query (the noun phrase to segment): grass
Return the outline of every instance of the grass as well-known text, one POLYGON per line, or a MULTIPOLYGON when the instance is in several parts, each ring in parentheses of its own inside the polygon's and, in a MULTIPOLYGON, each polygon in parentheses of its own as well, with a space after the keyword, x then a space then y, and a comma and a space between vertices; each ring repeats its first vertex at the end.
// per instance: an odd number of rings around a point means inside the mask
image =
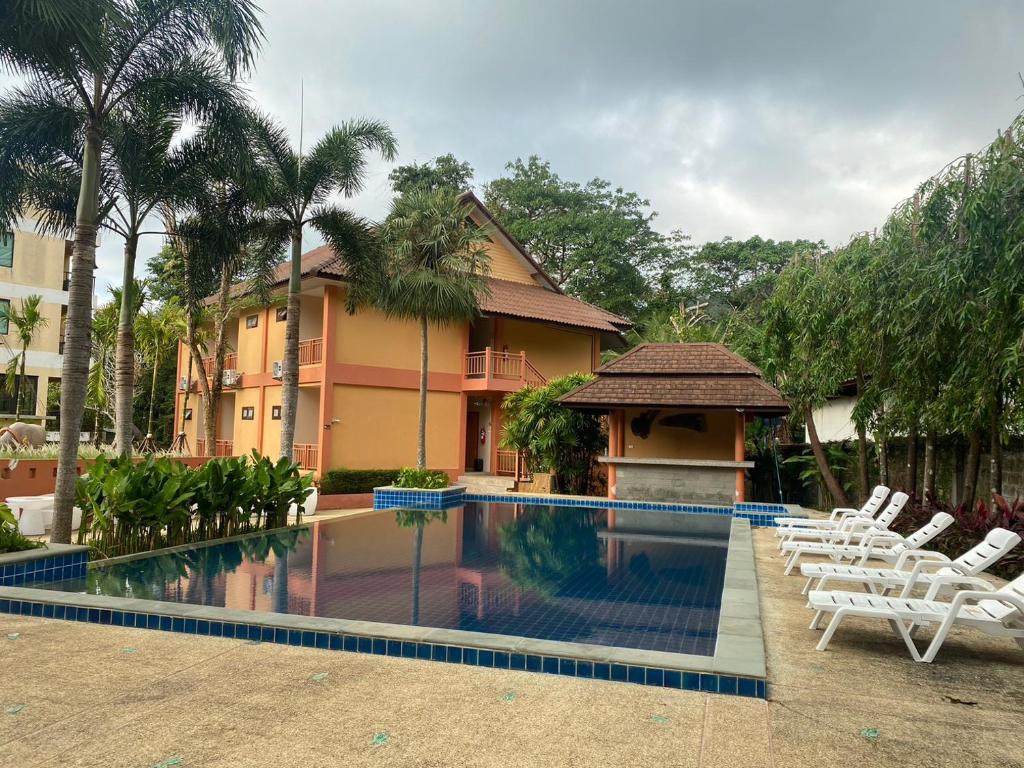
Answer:
MULTIPOLYGON (((58 459, 59 445, 55 443, 48 443, 44 446, 13 449, 6 448, 0 449, 0 459, 19 460, 24 459, 28 460, 35 459, 58 459)), ((78 458, 85 460, 92 460, 99 456, 112 457, 118 455, 116 451, 112 445, 102 445, 98 447, 90 444, 83 444, 79 446, 78 458)), ((154 456, 181 457, 187 455, 183 453, 168 451, 155 451, 154 456)))

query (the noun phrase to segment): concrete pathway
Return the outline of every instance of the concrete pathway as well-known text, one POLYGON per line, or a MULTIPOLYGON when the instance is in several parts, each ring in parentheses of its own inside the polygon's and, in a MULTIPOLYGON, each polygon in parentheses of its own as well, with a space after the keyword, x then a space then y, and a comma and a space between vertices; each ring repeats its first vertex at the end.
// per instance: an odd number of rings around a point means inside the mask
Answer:
POLYGON ((772 554, 770 530, 755 532, 771 688, 771 702, 379 657, 0 615, 0 766, 91 766, 139 768, 154 766, 302 766, 677 766, 746 768, 816 766, 1024 766, 1019 730, 1024 720, 1024 655, 1010 641, 993 641, 975 633, 954 635, 935 665, 913 665, 885 626, 850 621, 829 653, 816 653, 797 579, 781 577, 781 561, 772 554))

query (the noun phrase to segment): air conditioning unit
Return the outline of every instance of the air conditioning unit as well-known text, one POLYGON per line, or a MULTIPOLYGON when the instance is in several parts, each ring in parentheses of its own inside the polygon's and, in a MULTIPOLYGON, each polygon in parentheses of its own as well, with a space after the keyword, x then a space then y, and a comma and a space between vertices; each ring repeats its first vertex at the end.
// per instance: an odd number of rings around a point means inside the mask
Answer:
POLYGON ((279 360, 275 360, 272 364, 272 377, 279 380, 283 378, 283 361, 279 360))
POLYGON ((222 380, 223 386, 228 387, 234 387, 238 385, 241 379, 241 373, 234 369, 226 369, 223 371, 222 380))

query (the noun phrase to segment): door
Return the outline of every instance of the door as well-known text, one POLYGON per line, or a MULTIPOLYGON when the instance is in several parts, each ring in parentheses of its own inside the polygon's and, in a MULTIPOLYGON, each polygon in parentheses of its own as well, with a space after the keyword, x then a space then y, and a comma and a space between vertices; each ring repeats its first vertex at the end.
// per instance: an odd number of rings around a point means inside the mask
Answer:
POLYGON ((466 430, 465 467, 467 471, 474 471, 474 464, 478 454, 479 429, 480 425, 479 412, 475 411, 467 411, 466 430))

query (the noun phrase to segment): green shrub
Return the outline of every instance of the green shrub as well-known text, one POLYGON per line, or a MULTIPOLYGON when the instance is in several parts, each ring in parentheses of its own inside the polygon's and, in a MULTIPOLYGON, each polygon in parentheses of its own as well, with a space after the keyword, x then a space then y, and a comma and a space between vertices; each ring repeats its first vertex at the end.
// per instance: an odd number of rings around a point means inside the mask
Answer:
POLYGON ((41 547, 44 543, 26 538, 18 531, 16 518, 8 505, 0 502, 0 554, 10 552, 17 552, 41 547))
POLYGON ((165 457, 148 457, 138 464, 123 456, 109 459, 99 456, 87 475, 80 478, 76 490, 76 502, 84 514, 79 536, 82 542, 86 529, 92 535, 91 544, 102 553, 112 556, 200 541, 286 525, 289 506, 303 502, 311 489, 311 477, 300 474, 298 465, 286 458, 274 462, 254 451, 251 456, 212 459, 195 470, 165 457))
POLYGON ((399 474, 399 469, 374 469, 362 470, 336 469, 325 473, 320 482, 320 493, 325 494, 350 494, 371 493, 375 487, 391 485, 395 483, 399 474))
POLYGON ((399 473, 394 485, 401 488, 428 489, 439 489, 446 488, 449 484, 449 479, 447 473, 437 470, 420 470, 413 468, 402 468, 399 473))

